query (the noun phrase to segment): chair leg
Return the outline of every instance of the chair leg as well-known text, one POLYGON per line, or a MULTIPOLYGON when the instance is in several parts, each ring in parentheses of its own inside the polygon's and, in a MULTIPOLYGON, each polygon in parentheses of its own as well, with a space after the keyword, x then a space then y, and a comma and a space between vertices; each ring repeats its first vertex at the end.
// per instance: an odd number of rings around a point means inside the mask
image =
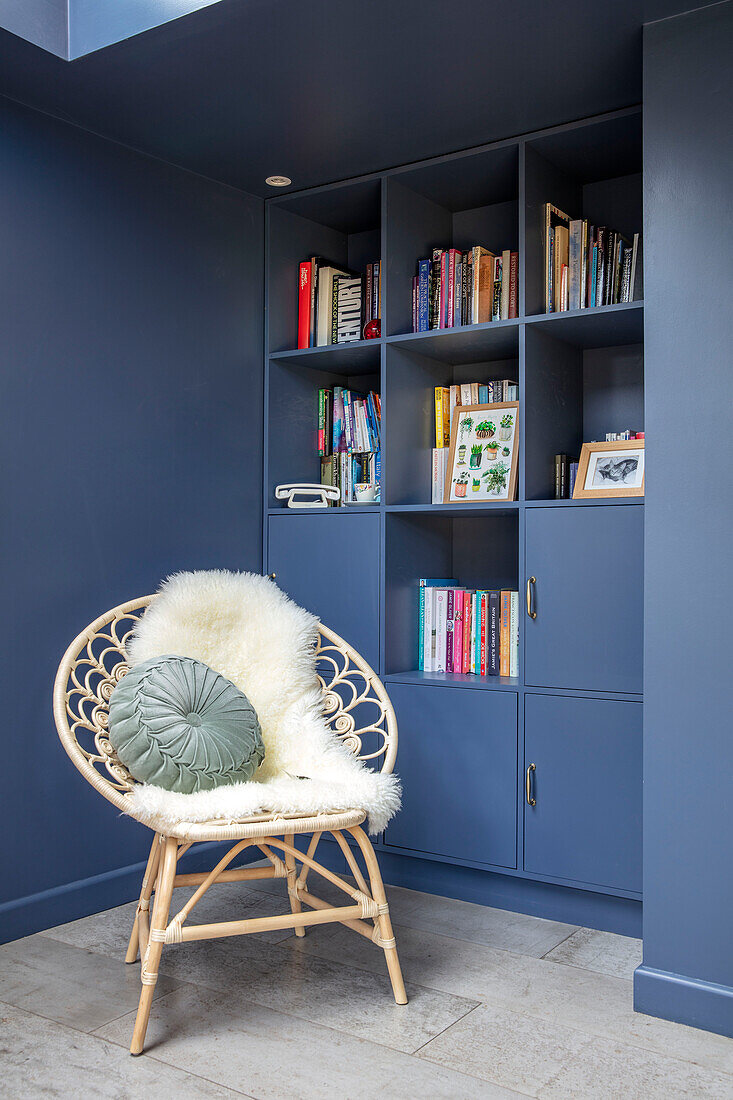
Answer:
MULTIPOLYGON (((287 887, 290 901, 291 911, 294 914, 302 912, 301 902, 297 894, 297 889, 296 882, 298 873, 295 858, 292 854, 286 851, 283 855, 287 873, 287 887)), ((295 935, 300 938, 305 936, 305 927, 295 927, 295 935)), ((295 843, 292 837, 290 843, 295 843)))
POLYGON ((161 957, 177 865, 177 840, 167 837, 163 842, 164 847, 157 882, 149 942, 143 958, 141 969, 142 988, 130 1051, 134 1055, 139 1055, 143 1049, 158 973, 158 966, 161 957))
POLYGON ((408 1002, 392 927, 383 882, 376 855, 368 835, 358 826, 349 830, 359 845, 366 864, 370 880, 372 897, 381 911, 375 919, 375 941, 384 951, 395 1000, 397 1004, 404 1005, 408 1002))
POLYGON ((149 910, 150 899, 154 885, 160 849, 159 835, 155 832, 142 882, 140 895, 125 959, 128 964, 134 963, 137 959, 140 944, 139 929, 139 914, 141 910, 149 910))

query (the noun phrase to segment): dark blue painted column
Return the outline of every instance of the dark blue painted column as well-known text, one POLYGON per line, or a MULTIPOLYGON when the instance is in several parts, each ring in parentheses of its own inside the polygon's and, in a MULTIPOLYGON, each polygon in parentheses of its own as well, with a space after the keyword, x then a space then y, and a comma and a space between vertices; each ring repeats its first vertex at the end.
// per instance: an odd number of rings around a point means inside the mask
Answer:
POLYGON ((647 468, 646 531, 644 835, 644 964, 636 975, 636 1007, 642 1011, 733 1035, 733 842, 731 779, 733 775, 733 584, 731 580, 732 489, 733 331, 733 4, 726 3, 646 26, 644 39, 646 412, 647 468))
POLYGON ((0 546, 2 565, 1 635, 0 828, 3 838, 0 939, 17 935, 117 903, 133 893, 125 867, 143 858, 148 831, 119 815, 84 782, 60 748, 51 717, 51 687, 60 656, 79 630, 106 608, 151 590, 169 571, 209 567, 261 569, 261 394, 263 214, 261 200, 164 164, 0 99, 0 238, 0 546))

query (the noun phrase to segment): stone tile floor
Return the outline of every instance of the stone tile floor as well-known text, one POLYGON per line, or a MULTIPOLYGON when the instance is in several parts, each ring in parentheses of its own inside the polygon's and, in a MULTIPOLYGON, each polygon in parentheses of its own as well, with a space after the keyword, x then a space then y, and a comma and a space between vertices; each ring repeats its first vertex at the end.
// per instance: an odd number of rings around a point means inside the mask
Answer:
MULTIPOLYGON (((733 1040, 633 1013, 631 974, 641 959, 641 941, 397 888, 387 888, 410 1002, 407 1007, 394 1005, 381 950, 340 926, 320 926, 298 940, 290 931, 167 947, 164 951, 144 1056, 133 1060, 128 1052, 139 988, 139 967, 123 963, 134 907, 128 904, 0 947, 0 1097, 108 1097, 122 1100, 147 1094, 161 1100, 249 1097, 255 1100, 422 1100, 525 1097, 591 1100, 669 1100, 688 1097, 733 1100, 733 1040)), ((198 921, 287 912, 288 905, 282 881, 215 887, 191 915, 198 921)), ((325 883, 319 894, 330 899, 332 889, 325 883)))

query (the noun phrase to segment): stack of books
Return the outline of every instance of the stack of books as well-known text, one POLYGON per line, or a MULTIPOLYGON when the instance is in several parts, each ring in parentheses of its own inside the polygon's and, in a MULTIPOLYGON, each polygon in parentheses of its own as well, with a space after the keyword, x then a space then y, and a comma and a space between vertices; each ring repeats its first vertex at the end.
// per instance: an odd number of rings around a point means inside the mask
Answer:
POLYGON ((518 252, 508 250, 495 254, 483 247, 477 245, 464 252, 454 248, 433 250, 431 258, 417 260, 417 273, 413 280, 413 331, 418 332, 516 318, 518 314, 518 252))
POLYGON ((473 382, 447 387, 435 387, 435 446, 432 451, 432 504, 443 503, 445 482, 450 444, 451 426, 454 410, 458 406, 485 404, 518 400, 518 384, 510 379, 505 379, 483 383, 473 382))
MULTIPOLYGON (((554 462, 555 474, 554 487, 555 499, 572 499, 576 482, 579 465, 578 461, 565 453, 555 454, 554 462)), ((644 439, 645 433, 627 429, 620 432, 610 432, 605 434, 605 442, 625 441, 637 439, 644 439)))
POLYGON ((418 629, 419 647, 418 666, 421 671, 472 674, 482 676, 518 676, 519 632, 519 592, 511 590, 476 590, 460 587, 455 579, 434 579, 422 578, 419 582, 419 614, 418 629))
POLYGON ((365 497, 357 491, 357 486, 372 486, 375 492, 367 494, 370 503, 379 501, 381 480, 381 406, 380 395, 374 391, 364 394, 337 386, 318 390, 318 453, 320 457, 321 483, 339 488, 340 492, 339 504, 365 502, 365 497))
POLYGON ((545 312, 555 312, 622 303, 628 303, 643 297, 642 286, 641 236, 637 232, 631 241, 606 226, 595 226, 586 219, 573 219, 551 203, 545 203, 545 312))
POLYGON ((554 485, 555 499, 572 499, 579 465, 578 460, 572 458, 565 453, 555 454, 555 480, 554 485))
POLYGON ((612 433, 606 433, 605 440, 606 442, 619 441, 625 441, 645 438, 645 432, 633 431, 627 429, 621 432, 612 433))
POLYGON ((364 327, 369 321, 380 318, 381 284, 381 269, 379 261, 367 264, 364 276, 345 270, 317 256, 300 263, 298 301, 298 349, 346 343, 362 339, 364 327))

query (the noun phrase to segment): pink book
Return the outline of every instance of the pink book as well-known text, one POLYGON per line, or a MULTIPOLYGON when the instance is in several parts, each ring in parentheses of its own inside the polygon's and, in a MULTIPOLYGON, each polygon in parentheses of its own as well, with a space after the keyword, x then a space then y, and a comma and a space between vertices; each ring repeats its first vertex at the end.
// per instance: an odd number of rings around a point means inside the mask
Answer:
POLYGON ((465 591, 458 589, 454 593, 454 618, 453 641, 453 657, 452 672, 462 673, 463 664, 463 626, 464 604, 465 591))
POLYGON ((447 591, 446 610, 446 672, 453 672, 454 668, 454 632, 455 610, 455 602, 456 590, 450 589, 447 591))
POLYGON ((463 649, 462 672, 466 674, 470 673, 471 651, 472 615, 473 600, 471 591, 465 590, 463 596, 463 649))

